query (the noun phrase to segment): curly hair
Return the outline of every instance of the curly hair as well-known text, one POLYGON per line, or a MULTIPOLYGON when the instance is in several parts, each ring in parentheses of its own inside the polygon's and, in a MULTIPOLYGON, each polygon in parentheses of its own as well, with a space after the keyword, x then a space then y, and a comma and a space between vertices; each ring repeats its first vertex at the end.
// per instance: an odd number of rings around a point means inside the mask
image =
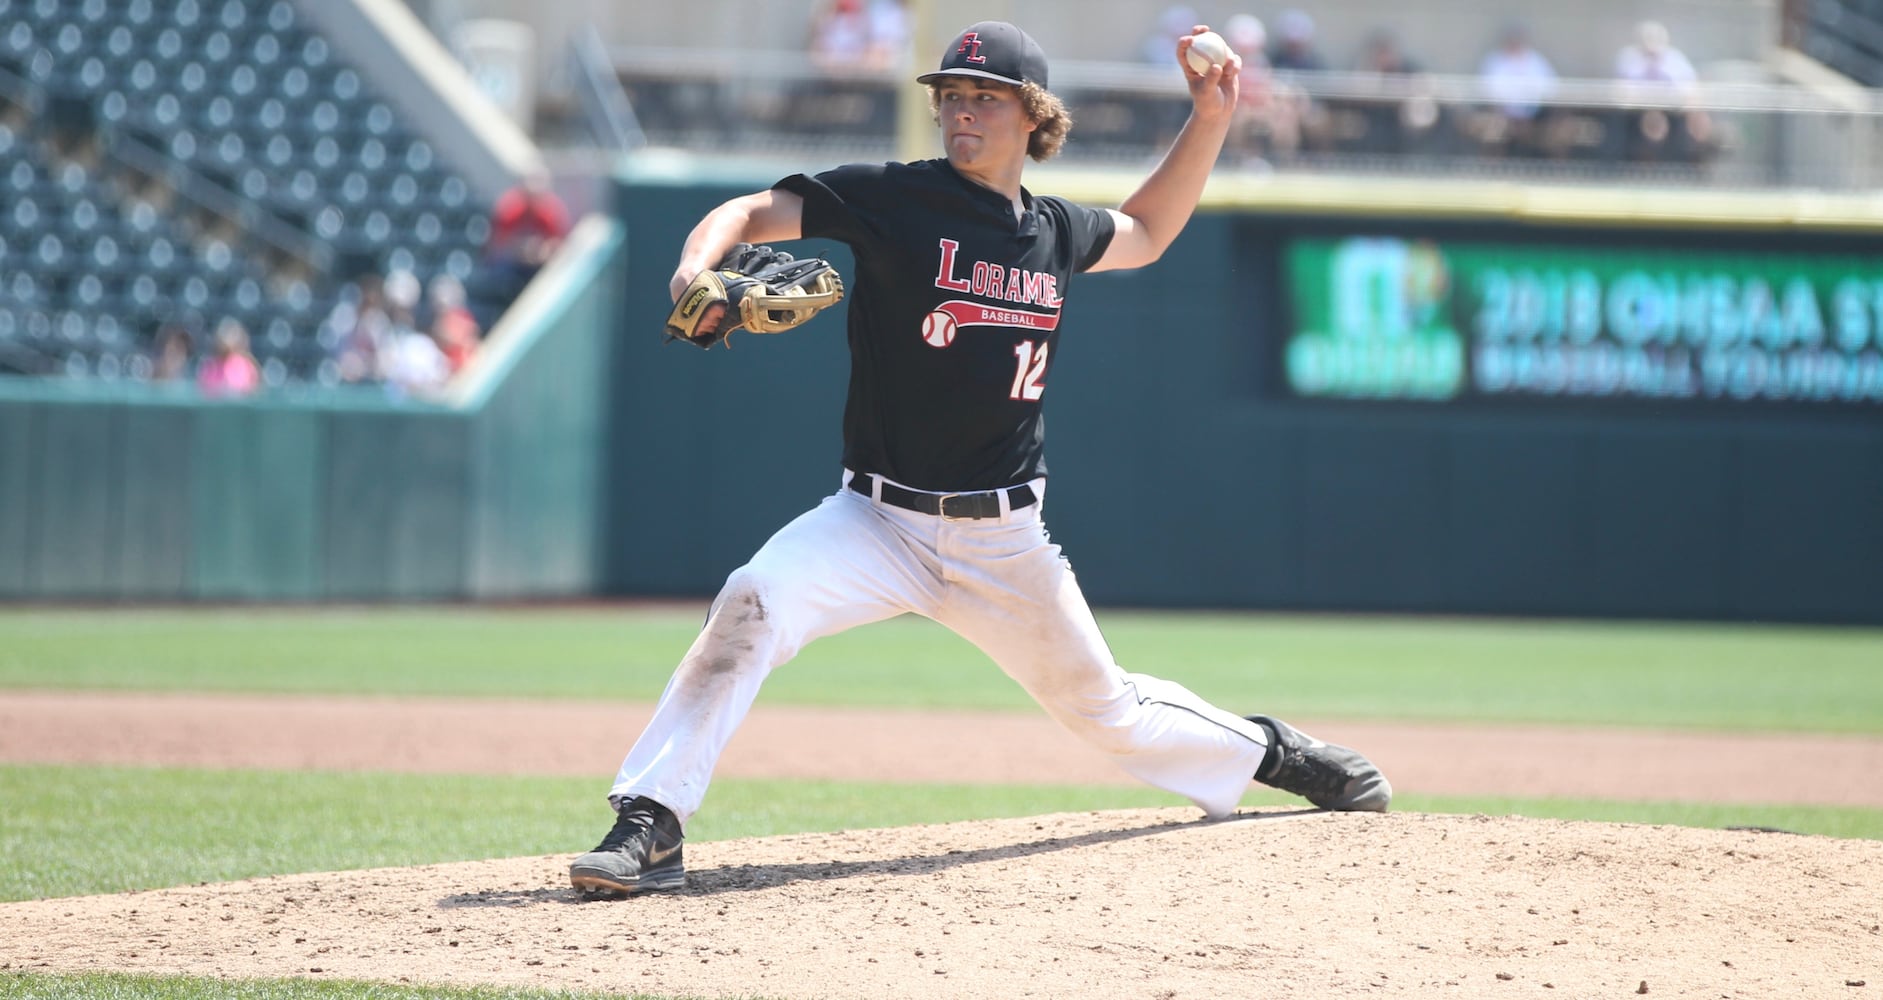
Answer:
MULTIPOLYGON (((1060 152, 1073 125, 1073 120, 1063 101, 1056 95, 1035 83, 1029 82, 1013 88, 1018 93, 1024 112, 1037 128, 1029 135, 1027 153, 1035 162, 1048 160, 1060 152)), ((940 92, 936 84, 928 84, 932 119, 938 124, 940 119, 940 92)))

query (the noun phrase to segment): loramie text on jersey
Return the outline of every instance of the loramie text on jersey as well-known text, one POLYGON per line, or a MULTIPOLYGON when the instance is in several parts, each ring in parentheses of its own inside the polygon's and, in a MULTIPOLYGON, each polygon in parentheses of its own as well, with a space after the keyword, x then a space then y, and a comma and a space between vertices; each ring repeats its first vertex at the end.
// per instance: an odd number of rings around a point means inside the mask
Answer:
POLYGON ((956 253, 960 245, 956 240, 941 237, 938 241, 941 250, 939 268, 935 283, 936 287, 952 291, 1003 299, 1010 302, 1036 304, 1055 309, 1062 304, 1054 274, 1018 268, 1009 269, 1000 264, 979 260, 973 261, 970 278, 956 277, 956 253))

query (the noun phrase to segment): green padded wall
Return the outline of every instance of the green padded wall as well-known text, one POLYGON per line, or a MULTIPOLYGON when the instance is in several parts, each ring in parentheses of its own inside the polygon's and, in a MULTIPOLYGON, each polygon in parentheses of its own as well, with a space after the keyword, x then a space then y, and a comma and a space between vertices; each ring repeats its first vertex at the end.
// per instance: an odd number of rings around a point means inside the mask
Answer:
POLYGON ((478 367, 437 402, 402 401, 373 388, 237 401, 200 401, 185 387, 59 380, 0 379, 0 598, 42 600, 360 601, 581 595, 600 588, 607 356, 618 319, 625 239, 621 225, 595 216, 571 234, 567 253, 547 270, 491 336, 478 367))

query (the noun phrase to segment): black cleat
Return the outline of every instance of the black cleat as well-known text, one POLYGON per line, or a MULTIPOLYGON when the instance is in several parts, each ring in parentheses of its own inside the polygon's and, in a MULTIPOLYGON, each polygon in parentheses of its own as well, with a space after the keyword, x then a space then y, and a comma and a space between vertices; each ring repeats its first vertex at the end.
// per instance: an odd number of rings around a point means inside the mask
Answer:
POLYGON ((638 892, 679 888, 685 882, 682 855, 683 834, 678 820, 668 808, 649 798, 640 795, 619 805, 614 826, 595 849, 577 858, 570 866, 570 881, 586 900, 620 898, 638 892))
POLYGON ((1391 786, 1379 769, 1355 750, 1317 740, 1272 717, 1258 715, 1246 717, 1267 730, 1272 738, 1255 780, 1305 798, 1319 808, 1341 811, 1386 811, 1392 795, 1391 786))

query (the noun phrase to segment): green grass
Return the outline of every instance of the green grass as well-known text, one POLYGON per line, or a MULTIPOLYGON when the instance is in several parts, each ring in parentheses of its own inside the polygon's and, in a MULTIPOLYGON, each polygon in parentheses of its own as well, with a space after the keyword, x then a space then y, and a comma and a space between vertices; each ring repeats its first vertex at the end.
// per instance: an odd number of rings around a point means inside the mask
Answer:
MULTIPOLYGON (((1883 629, 1176 613, 1104 612, 1100 623, 1125 668, 1177 680, 1226 707, 1294 716, 1807 731, 1883 734, 1883 629)), ((700 625, 701 607, 534 610, 442 608, 357 609, 83 610, 12 609, 0 612, 0 687, 653 699, 700 625)), ((975 649, 930 622, 901 618, 819 641, 769 679, 763 699, 772 704, 1024 709, 1031 701, 975 649)))
MULTIPOLYGON (((373 773, 236 771, 0 765, 0 900, 80 895, 258 876, 557 853, 578 853, 594 845, 613 821, 605 801, 608 779, 402 775, 373 773)), ((1096 809, 1184 804, 1182 799, 1150 789, 740 781, 715 781, 705 809, 689 826, 689 838, 698 841, 1096 809)))
MULTIPOLYGON (((10 766, 0 770, 0 900, 60 897, 281 874, 580 852, 598 840, 609 822, 603 780, 543 778, 10 766)), ((1179 798, 1153 790, 1127 787, 1037 787, 750 781, 719 780, 688 834, 696 842, 788 833, 867 828, 1100 809, 1185 805, 1179 798)), ((1883 839, 1883 810, 1622 803, 1502 798, 1455 798, 1408 795, 1395 804, 1405 810, 1571 818, 1708 827, 1768 826, 1804 833, 1883 839)), ((1249 795, 1244 804, 1300 804, 1292 797, 1266 792, 1249 795)))
MULTIPOLYGON (((648 995, 529 990, 514 988, 462 988, 418 987, 348 981, 321 981, 302 979, 264 980, 224 980, 194 977, 137 976, 121 974, 33 974, 0 972, 0 1000, 217 1000, 605 1000, 655 1000, 648 995)), ((659 1000, 686 1000, 666 997, 659 1000)))

